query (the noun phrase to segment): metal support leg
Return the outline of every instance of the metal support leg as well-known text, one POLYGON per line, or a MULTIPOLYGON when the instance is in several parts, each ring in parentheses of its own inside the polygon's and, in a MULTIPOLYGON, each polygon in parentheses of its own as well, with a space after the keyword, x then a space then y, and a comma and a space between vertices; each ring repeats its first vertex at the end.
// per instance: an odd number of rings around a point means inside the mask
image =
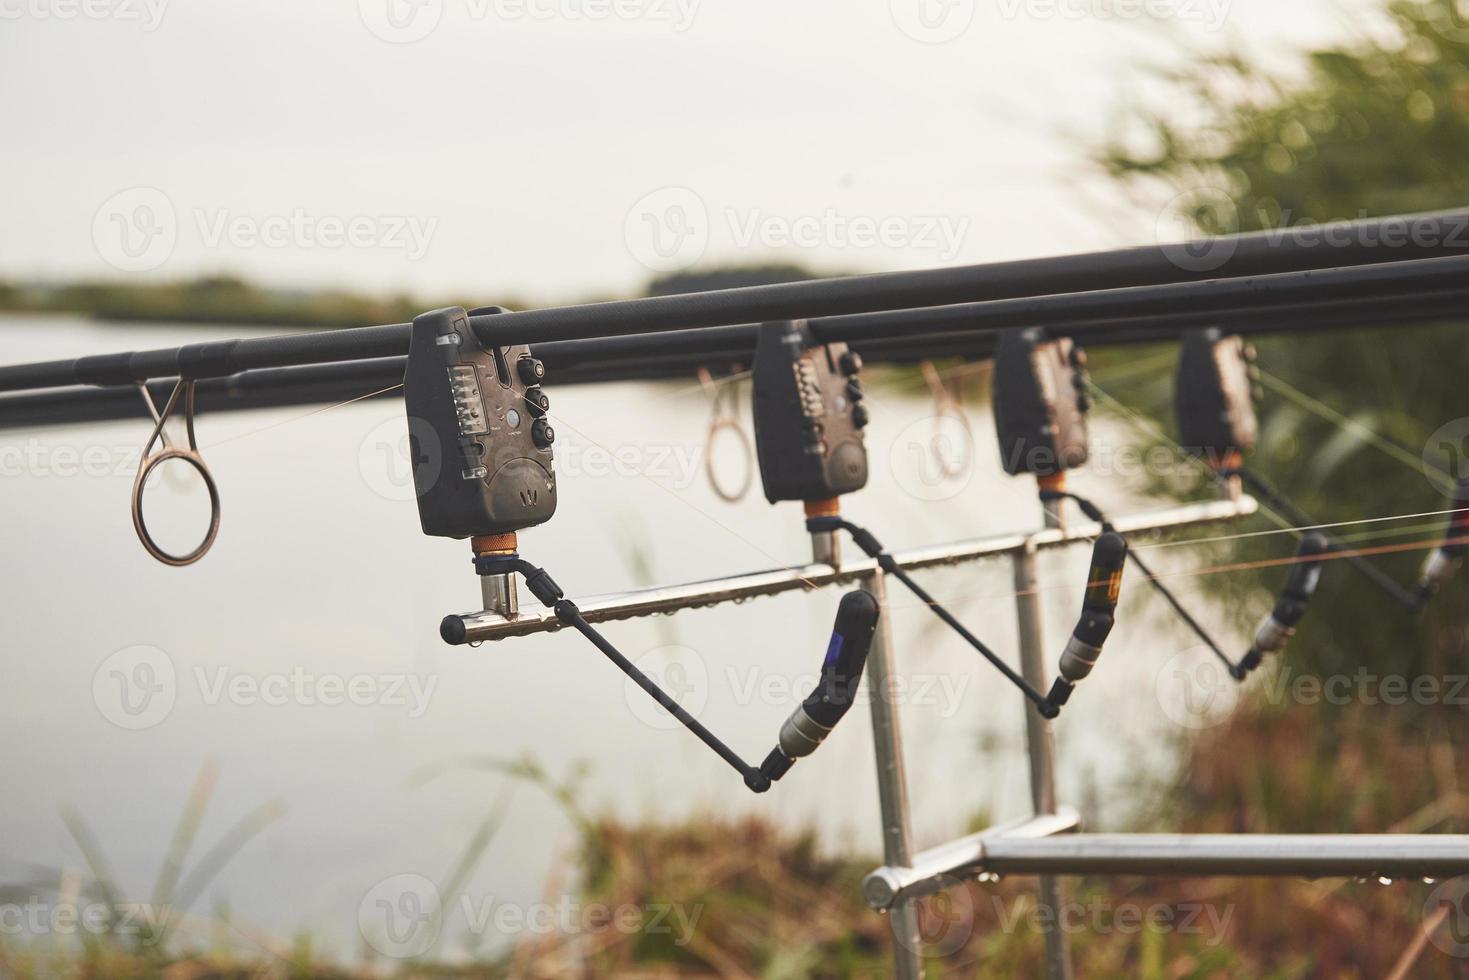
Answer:
MULTIPOLYGON (((878 601, 881 614, 867 660, 867 677, 883 830, 884 861, 888 865, 906 867, 913 861, 911 826, 894 676, 892 631, 887 604, 884 572, 877 570, 863 578, 863 585, 878 601)), ((894 976, 900 980, 918 980, 921 976, 921 944, 916 909, 911 901, 900 901, 890 910, 890 923, 894 937, 894 976)))
MULTIPOLYGON (((1013 553, 1014 577, 1022 675, 1036 689, 1044 691, 1048 686, 1039 595, 1037 591, 1036 550, 1028 541, 1024 548, 1013 553)), ((1027 704, 1025 708, 1032 802, 1035 815, 1056 814, 1056 804, 1053 737, 1050 723, 1027 704)), ((1045 935, 1048 980, 1071 980, 1069 944, 1060 923, 1064 897, 1061 883, 1056 877, 1042 876, 1039 880, 1039 903, 1046 922, 1051 923, 1045 935)))

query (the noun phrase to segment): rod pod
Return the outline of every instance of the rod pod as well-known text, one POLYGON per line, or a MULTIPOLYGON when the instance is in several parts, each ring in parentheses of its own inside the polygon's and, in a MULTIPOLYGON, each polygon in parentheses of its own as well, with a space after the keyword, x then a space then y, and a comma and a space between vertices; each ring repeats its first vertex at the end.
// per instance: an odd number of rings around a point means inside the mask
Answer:
MULTIPOLYGON (((522 575, 531 594, 553 611, 559 621, 578 631, 639 687, 741 775, 746 787, 761 794, 786 774, 798 759, 814 752, 852 705, 860 681, 880 614, 876 598, 860 589, 842 596, 816 687, 781 725, 776 745, 758 767, 752 766, 685 709, 584 618, 581 612, 545 570, 512 553, 480 555, 474 559, 476 571, 483 576, 522 575)), ((456 645, 463 642, 463 620, 451 615, 442 620, 439 633, 446 642, 456 645)))

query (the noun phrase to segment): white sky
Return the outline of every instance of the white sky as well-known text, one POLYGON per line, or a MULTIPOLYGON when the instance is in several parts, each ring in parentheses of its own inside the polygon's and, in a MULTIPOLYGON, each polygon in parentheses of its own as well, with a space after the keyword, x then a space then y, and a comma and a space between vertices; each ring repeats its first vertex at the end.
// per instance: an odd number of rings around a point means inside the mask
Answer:
MULTIPOLYGON (((652 222, 694 230, 670 263, 790 260, 842 272, 918 268, 1152 241, 1156 220, 1108 204, 1108 187, 1081 169, 1082 151, 1068 133, 1093 133, 1138 83, 1138 57, 1161 57, 1154 35, 1123 18, 1078 14, 1093 0, 303 0, 0 0, 0 187, 0 276, 181 276, 229 270, 281 286, 339 285, 374 291, 450 292, 475 301, 571 299, 637 290, 650 275, 652 222), (133 262, 106 238, 155 230, 172 210, 171 234, 135 240, 163 244, 133 262), (435 28, 412 44, 383 41, 389 2, 408 31, 435 28), (359 218, 358 244, 322 245, 317 236, 359 218), (963 31, 943 44, 920 43, 922 2, 937 33, 963 31), (853 234, 886 220, 889 245, 864 243, 853 234), (812 236, 783 246, 781 229, 812 236), (281 232, 284 245, 250 238, 281 232)), ((1171 4, 1179 31, 1207 44, 1232 36, 1275 54, 1340 34, 1341 20, 1327 0, 1110 0, 1114 5, 1171 4)))

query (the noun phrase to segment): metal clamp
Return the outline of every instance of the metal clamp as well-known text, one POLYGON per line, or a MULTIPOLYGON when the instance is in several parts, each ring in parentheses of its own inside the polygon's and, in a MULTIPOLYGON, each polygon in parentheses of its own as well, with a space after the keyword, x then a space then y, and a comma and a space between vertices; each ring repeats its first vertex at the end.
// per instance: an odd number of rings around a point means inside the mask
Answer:
POLYGON ((155 423, 152 433, 144 447, 138 473, 133 486, 131 501, 132 520, 138 537, 147 552, 158 561, 178 568, 196 562, 210 550, 217 536, 221 518, 221 507, 218 489, 211 472, 198 450, 194 426, 196 381, 189 379, 179 379, 161 412, 157 408, 145 384, 139 383, 139 390, 155 423), (181 460, 193 468, 203 480, 209 494, 211 511, 209 527, 200 545, 184 555, 171 554, 158 545, 147 528, 143 513, 143 496, 146 482, 155 469, 169 460, 181 460), (184 418, 188 444, 186 449, 174 446, 165 429, 165 423, 177 407, 181 394, 184 399, 184 418), (155 442, 162 447, 153 453, 155 442))

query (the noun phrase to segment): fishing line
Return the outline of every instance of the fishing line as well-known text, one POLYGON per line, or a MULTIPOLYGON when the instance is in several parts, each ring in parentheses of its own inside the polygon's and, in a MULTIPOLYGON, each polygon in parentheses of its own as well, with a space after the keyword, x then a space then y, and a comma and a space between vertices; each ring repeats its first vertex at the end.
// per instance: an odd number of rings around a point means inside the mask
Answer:
POLYGON ((216 441, 205 447, 211 449, 225 444, 308 419, 335 409, 394 391, 403 387, 402 382, 384 388, 316 409, 312 411, 216 441))
MULTIPOLYGON (((1452 545, 1469 543, 1469 535, 1461 538, 1448 538, 1438 537, 1369 548, 1336 550, 1307 560, 1295 555, 1283 558, 1264 559, 1205 566, 1164 573, 1153 576, 1161 580, 1191 578, 1279 567, 1289 567, 1299 564, 1337 559, 1436 549, 1446 544, 1452 545)), ((1070 591, 1073 587, 1062 585, 1050 585, 1015 591, 987 593, 959 593, 943 596, 938 601, 954 603, 976 602, 1005 599, 1010 600, 1023 596, 1039 596, 1049 592, 1070 591)), ((922 608, 926 603, 890 603, 890 608, 922 608)), ((994 558, 1004 557, 998 554, 994 558)))
POLYGON ((1341 413, 1329 405, 1263 369, 1259 369, 1259 375, 1265 386, 1306 410, 1348 432, 1416 472, 1421 472, 1438 484, 1440 490, 1452 493, 1456 483, 1453 477, 1443 469, 1420 456, 1415 456, 1404 447, 1379 434, 1364 424, 1341 413))
MULTIPOLYGON (((758 545, 684 497, 682 493, 661 483, 639 469, 635 474, 675 499, 694 512, 780 568, 792 568, 783 564, 780 559, 770 554, 758 545)), ((611 450, 579 428, 567 422, 559 413, 556 417, 557 424, 564 426, 585 439, 592 445, 611 455, 611 450)), ((818 584, 802 576, 796 576, 810 591, 821 588, 818 584)))

